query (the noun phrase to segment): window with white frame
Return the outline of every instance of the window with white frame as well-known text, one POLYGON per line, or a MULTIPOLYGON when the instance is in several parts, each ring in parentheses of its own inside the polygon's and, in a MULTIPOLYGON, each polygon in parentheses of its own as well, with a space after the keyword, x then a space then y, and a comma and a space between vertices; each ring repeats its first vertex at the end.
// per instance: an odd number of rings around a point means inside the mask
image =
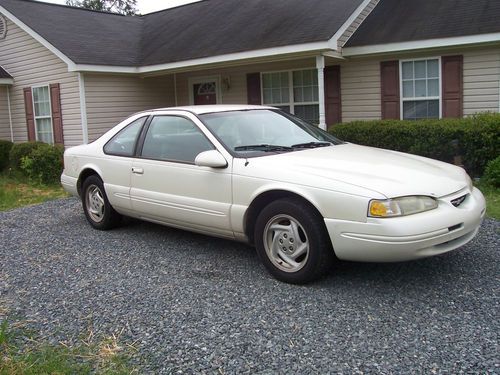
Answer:
POLYGON ((318 77, 315 69, 302 70, 279 72, 262 73, 262 85, 263 103, 267 105, 273 106, 298 116, 305 120, 315 124, 319 123, 318 77))
POLYGON ((34 113, 36 140, 51 144, 54 143, 53 135, 52 118, 49 86, 42 86, 38 87, 33 87, 32 89, 34 113))
POLYGON ((430 118, 439 118, 441 113, 440 106, 440 61, 438 57, 431 59, 421 59, 409 61, 401 61, 401 83, 402 117, 406 120, 414 120, 430 118))

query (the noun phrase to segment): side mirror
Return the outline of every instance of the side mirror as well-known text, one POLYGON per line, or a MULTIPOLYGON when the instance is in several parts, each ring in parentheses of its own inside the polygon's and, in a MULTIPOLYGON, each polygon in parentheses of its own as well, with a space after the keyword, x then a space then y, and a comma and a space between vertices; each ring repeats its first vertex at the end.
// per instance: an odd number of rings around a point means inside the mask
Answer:
POLYGON ((199 154, 197 156, 195 159, 195 165, 200 166, 215 168, 225 168, 229 165, 226 160, 221 153, 216 150, 209 150, 211 151, 206 151, 199 154))

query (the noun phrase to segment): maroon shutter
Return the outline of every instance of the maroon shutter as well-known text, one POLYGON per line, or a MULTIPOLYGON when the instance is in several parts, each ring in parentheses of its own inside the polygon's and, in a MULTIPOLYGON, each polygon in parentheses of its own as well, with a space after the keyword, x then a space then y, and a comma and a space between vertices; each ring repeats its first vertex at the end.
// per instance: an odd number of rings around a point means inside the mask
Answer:
POLYGON ((459 118, 463 116, 463 56, 459 55, 460 56, 442 56, 442 117, 452 117, 459 118))
POLYGON ((247 76, 247 96, 248 104, 255 105, 259 105, 262 103, 261 98, 261 88, 260 73, 248 73, 247 76))
POLYGON ((30 87, 23 89, 24 94, 24 98, 26 118, 28 138, 28 141, 36 141, 35 126, 33 108, 33 104, 32 91, 30 87))
POLYGON ((57 84, 50 84, 51 105, 52 115, 53 128, 54 138, 54 144, 64 144, 63 133, 63 128, 61 108, 60 93, 60 86, 57 82, 57 84))
POLYGON ((381 73, 381 101, 382 119, 400 119, 400 97, 399 74, 399 61, 386 61, 380 63, 381 73))
POLYGON ((340 66, 336 65, 337 66, 330 66, 326 67, 324 71, 325 75, 325 96, 326 118, 326 122, 329 127, 333 125, 341 122, 341 98, 340 75, 340 66))

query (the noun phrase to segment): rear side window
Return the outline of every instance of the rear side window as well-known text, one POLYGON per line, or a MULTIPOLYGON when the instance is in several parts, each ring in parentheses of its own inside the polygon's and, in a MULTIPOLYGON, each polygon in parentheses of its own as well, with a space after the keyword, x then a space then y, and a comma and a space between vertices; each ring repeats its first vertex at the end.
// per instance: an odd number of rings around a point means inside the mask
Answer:
POLYGON ((135 147, 136 143, 142 127, 148 117, 143 117, 134 121, 127 126, 114 136, 104 147, 104 152, 107 154, 121 156, 127 156, 129 157, 134 155, 135 147))
POLYGON ((202 152, 214 149, 214 147, 211 143, 194 123, 186 118, 175 116, 155 116, 150 124, 144 142, 141 156, 144 158, 169 161, 176 161, 186 163, 193 163, 197 155, 202 152))

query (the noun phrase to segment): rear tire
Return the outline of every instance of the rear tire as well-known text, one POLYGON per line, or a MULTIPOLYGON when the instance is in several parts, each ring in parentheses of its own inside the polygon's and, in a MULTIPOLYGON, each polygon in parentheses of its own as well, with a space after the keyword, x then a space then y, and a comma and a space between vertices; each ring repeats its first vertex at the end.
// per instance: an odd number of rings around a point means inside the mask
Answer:
POLYGON ((100 230, 107 230, 115 227, 120 223, 122 216, 114 210, 109 201, 105 192, 102 180, 96 175, 92 175, 85 179, 82 188, 82 204, 85 215, 88 221, 93 228, 100 230))
POLYGON ((330 269, 335 258, 332 246, 322 218, 317 211, 308 204, 297 199, 285 198, 273 202, 264 208, 257 218, 254 237, 257 252, 264 265, 273 276, 281 281, 294 284, 303 284, 320 278, 330 269))

